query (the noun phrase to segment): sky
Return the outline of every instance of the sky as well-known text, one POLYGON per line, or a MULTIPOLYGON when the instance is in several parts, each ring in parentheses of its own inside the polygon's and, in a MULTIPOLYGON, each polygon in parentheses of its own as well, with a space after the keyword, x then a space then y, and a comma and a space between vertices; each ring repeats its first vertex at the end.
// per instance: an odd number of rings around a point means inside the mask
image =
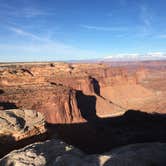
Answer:
POLYGON ((142 59, 166 59, 166 0, 0 0, 0 62, 21 61, 58 61, 71 60, 94 59, 142 59))

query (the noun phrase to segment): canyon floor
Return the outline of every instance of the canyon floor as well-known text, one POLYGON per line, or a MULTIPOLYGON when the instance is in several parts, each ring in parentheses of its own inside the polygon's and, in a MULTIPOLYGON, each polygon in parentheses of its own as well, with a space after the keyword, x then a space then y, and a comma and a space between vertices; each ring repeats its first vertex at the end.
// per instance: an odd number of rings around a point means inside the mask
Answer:
POLYGON ((42 165, 101 165, 105 166, 110 165, 150 165, 166 165, 166 99, 166 61, 115 62, 108 62, 84 63, 72 63, 56 62, 34 63, 10 63, 0 64, 0 158, 0 165, 33 165, 37 166, 42 165))

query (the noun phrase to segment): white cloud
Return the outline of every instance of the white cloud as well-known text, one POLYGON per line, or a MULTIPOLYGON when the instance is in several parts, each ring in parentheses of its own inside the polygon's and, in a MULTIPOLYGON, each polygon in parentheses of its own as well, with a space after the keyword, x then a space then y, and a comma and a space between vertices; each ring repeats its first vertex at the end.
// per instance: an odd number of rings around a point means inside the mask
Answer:
POLYGON ((139 15, 141 23, 139 35, 144 37, 145 36, 152 34, 152 28, 153 30, 152 22, 153 18, 152 15, 153 15, 152 13, 147 6, 143 5, 140 6, 140 11, 139 15))
POLYGON ((7 4, 3 3, 1 3, 0 6, 0 13, 4 18, 4 16, 7 17, 12 17, 10 18, 16 17, 20 18, 21 17, 29 18, 41 16, 55 15, 56 14, 54 10, 42 10, 41 8, 37 8, 33 7, 33 4, 27 4, 27 6, 24 4, 21 8, 20 6, 19 11, 17 7, 7 4))
POLYGON ((162 34, 160 35, 159 35, 156 37, 166 39, 166 34, 162 34))
POLYGON ((117 27, 105 27, 101 26, 87 25, 81 25, 82 28, 91 30, 102 31, 125 31, 129 29, 126 27, 119 27, 121 26, 117 27))
POLYGON ((38 10, 40 9, 30 8, 25 8, 21 11, 23 15, 23 16, 28 18, 40 16, 51 15, 55 15, 55 12, 46 11, 38 10))
POLYGON ((79 59, 77 60, 84 59, 91 59, 95 58, 98 54, 95 51, 89 50, 80 49, 75 47, 66 45, 62 45, 57 43, 37 44, 34 43, 30 44, 19 44, 21 45, 13 44, 0 44, 0 49, 1 53, 0 57, 0 61, 35 61, 62 60, 66 60, 79 59))
POLYGON ((109 60, 109 59, 112 60, 137 60, 139 58, 139 54, 137 53, 120 53, 118 54, 114 54, 104 57, 104 59, 109 60))
POLYGON ((151 25, 152 16, 151 16, 147 7, 145 6, 141 6, 141 10, 140 17, 142 21, 146 27, 150 27, 151 25))
POLYGON ((143 6, 141 6, 141 13, 140 18, 141 16, 142 21, 145 25, 146 26, 148 27, 151 26, 151 17, 149 16, 147 7, 143 6))
POLYGON ((31 38, 37 40, 45 40, 40 37, 32 33, 24 31, 23 29, 16 27, 8 27, 8 29, 17 34, 21 36, 23 36, 31 38))
POLYGON ((114 54, 104 57, 104 59, 109 60, 109 59, 112 60, 155 60, 162 59, 166 59, 166 53, 160 52, 150 52, 148 53, 143 54, 135 53, 126 53, 114 54))
POLYGON ((0 44, 0 53, 1 51, 0 57, 0 61, 45 61, 50 60, 79 59, 87 59, 94 58, 99 55, 98 53, 92 50, 83 49, 57 41, 53 41, 47 38, 41 37, 29 32, 23 30, 23 29, 16 27, 8 27, 9 30, 17 35, 25 38, 26 41, 27 37, 29 39, 33 39, 32 41, 28 42, 25 43, 27 44, 21 43, 23 42, 16 44, 0 44))
POLYGON ((147 53, 147 56, 152 57, 161 58, 163 58, 161 57, 166 58, 166 53, 162 52, 151 52, 147 53))

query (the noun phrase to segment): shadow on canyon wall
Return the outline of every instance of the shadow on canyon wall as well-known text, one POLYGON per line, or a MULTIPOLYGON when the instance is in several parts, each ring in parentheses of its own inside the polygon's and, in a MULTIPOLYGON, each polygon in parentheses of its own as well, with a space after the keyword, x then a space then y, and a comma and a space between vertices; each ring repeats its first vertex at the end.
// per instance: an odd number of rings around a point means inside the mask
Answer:
POLYGON ((160 114, 156 113, 150 114, 151 113, 142 112, 138 110, 127 110, 123 115, 114 117, 101 118, 96 115, 96 96, 90 96, 84 95, 81 91, 77 91, 77 98, 78 108, 80 109, 82 117, 88 121, 86 123, 68 124, 47 124, 48 129, 52 132, 58 134, 59 138, 70 144, 71 144, 89 154, 94 153, 100 153, 108 151, 112 148, 124 145, 138 143, 159 141, 160 142, 166 142, 166 114, 160 114))
POLYGON ((92 84, 94 88, 94 92, 98 95, 100 96, 100 86, 98 80, 97 80, 94 78, 92 78, 92 84))
POLYGON ((77 91, 76 94, 77 106, 79 109, 81 113, 81 116, 89 122, 93 122, 98 120, 98 118, 96 114, 96 97, 92 95, 84 95, 82 91, 77 91))
MULTIPOLYGON (((0 158, 12 150, 21 148, 27 145, 38 141, 42 141, 53 138, 57 137, 61 139, 67 143, 75 146, 76 147, 89 154, 96 153, 102 153, 110 150, 113 148, 125 145, 137 143, 150 142, 166 142, 166 114, 161 114, 155 113, 151 114, 137 110, 127 110, 123 115, 114 117, 102 118, 98 117, 96 113, 96 97, 92 95, 86 95, 81 92, 83 91, 77 91, 76 95, 77 105, 80 110, 82 117, 88 121, 83 123, 67 124, 47 124, 48 133, 43 134, 39 135, 22 140, 16 142, 12 136, 9 136, 4 138, 0 137, 0 140, 9 140, 8 143, 3 144, 3 141, 0 141, 0 158)), ((16 106, 12 103, 0 103, 3 106, 7 106, 4 108, 12 108, 16 106)))

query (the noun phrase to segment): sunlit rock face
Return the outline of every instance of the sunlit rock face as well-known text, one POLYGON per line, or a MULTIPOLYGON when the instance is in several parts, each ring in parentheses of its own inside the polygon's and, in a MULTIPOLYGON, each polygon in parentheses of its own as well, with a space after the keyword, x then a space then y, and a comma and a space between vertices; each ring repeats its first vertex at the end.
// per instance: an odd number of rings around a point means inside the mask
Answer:
POLYGON ((46 85, 30 85, 19 87, 12 88, 8 88, 6 91, 6 95, 1 96, 2 101, 3 99, 3 104, 4 108, 9 106, 13 104, 14 102, 13 107, 20 108, 24 108, 36 110, 42 113, 45 117, 47 122, 52 123, 70 123, 78 121, 82 118, 81 117, 79 110, 78 111, 75 95, 75 90, 61 86, 60 86, 48 84, 46 85))
POLYGON ((120 67, 111 67, 105 64, 79 64, 57 63, 39 63, 37 64, 33 63, 27 64, 21 63, 23 64, 7 65, 1 65, 0 72, 0 109, 20 108, 36 110, 44 114, 48 123, 69 123, 82 122, 86 120, 81 115, 81 110, 85 109, 79 107, 78 100, 84 100, 88 101, 91 96, 95 101, 96 114, 101 117, 106 117, 124 113, 128 109, 140 109, 144 111, 154 111, 149 108, 153 108, 156 102, 150 102, 155 100, 155 94, 152 89, 145 88, 139 83, 146 78, 148 73, 144 68, 137 69, 133 72, 129 72, 126 68, 120 67), (80 98, 79 92, 84 93, 84 97, 80 98))
POLYGON ((34 142, 37 140, 44 140, 44 137, 46 137, 47 130, 45 126, 45 117, 39 112, 33 111, 35 110, 19 109, 9 109, 7 110, 1 110, 0 113, 0 157, 4 156, 6 154, 12 150, 17 149, 24 146, 34 142))
POLYGON ((10 138, 12 141, 12 139, 16 141, 36 135, 46 132, 45 125, 45 121, 44 116, 40 113, 32 110, 16 109, 13 109, 9 110, 1 110, 0 113, 0 135, 1 143, 3 142, 5 143, 10 142, 10 138))
POLYGON ((165 142, 166 138, 165 132, 166 104, 165 100, 166 94, 165 82, 166 68, 160 67, 153 63, 147 66, 142 62, 140 68, 138 63, 131 65, 113 66, 109 64, 89 64, 47 63, 20 63, 16 64, 0 64, 0 111, 0 157, 5 156, 0 161, 0 165, 44 165, 95 165, 100 166, 115 165, 136 165, 140 166, 149 165, 165 165, 166 144, 162 143, 151 143, 137 144, 145 142, 165 142), (46 142, 35 143, 33 142, 45 141, 46 142), (9 153, 11 150, 20 149, 9 153), (120 147, 124 145, 130 145, 128 146, 120 147))

